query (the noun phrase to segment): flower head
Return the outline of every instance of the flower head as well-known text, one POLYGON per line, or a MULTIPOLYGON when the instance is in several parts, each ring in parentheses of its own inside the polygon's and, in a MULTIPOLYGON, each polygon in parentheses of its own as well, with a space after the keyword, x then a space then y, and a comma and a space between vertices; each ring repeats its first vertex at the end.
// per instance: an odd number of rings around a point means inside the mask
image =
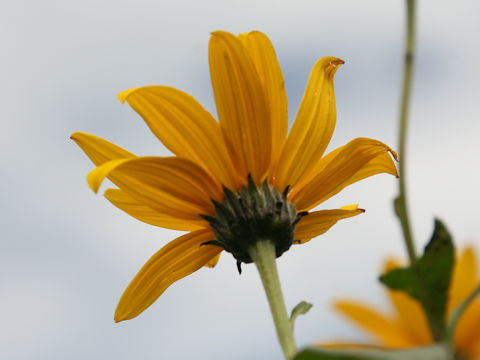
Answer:
POLYGON ((220 30, 212 34, 209 47, 210 72, 219 118, 218 122, 193 98, 180 90, 163 86, 150 86, 128 90, 119 94, 120 102, 127 102, 145 121, 151 130, 175 156, 171 157, 139 157, 101 138, 81 132, 73 134, 72 138, 85 152, 97 167, 87 176, 88 183, 95 193, 106 176, 119 188, 106 190, 105 195, 113 204, 139 220, 161 227, 190 232, 172 241, 156 253, 143 267, 124 292, 115 314, 115 321, 130 319, 140 314, 158 298, 169 285, 204 266, 214 266, 222 249, 231 252, 239 263, 251 261, 247 249, 253 243, 269 237, 275 244, 278 257, 294 243, 303 243, 325 232, 339 220, 357 215, 364 211, 354 204, 336 209, 307 212, 354 182, 379 173, 397 174, 391 155, 397 156, 388 146, 376 140, 358 138, 323 156, 335 128, 336 114, 333 76, 343 61, 333 57, 322 58, 314 66, 294 124, 287 137, 287 101, 282 74, 272 45, 265 35, 256 31, 236 36, 220 30))
MULTIPOLYGON (((426 317, 419 303, 402 292, 393 290, 387 290, 390 301, 393 306, 393 312, 388 317, 368 306, 356 301, 339 300, 335 302, 336 309, 345 316, 373 336, 378 345, 394 348, 407 348, 427 345, 433 343, 433 339, 431 335, 426 317)), ((455 263, 449 294, 447 318, 449 318, 453 310, 458 306, 475 290, 480 280, 480 276, 473 248, 467 248, 460 254, 455 263)), ((460 318, 455 331, 455 345, 457 353, 466 359, 480 359, 480 307, 480 300, 478 296, 469 306, 460 318)), ((400 266, 397 262, 390 260, 385 264, 385 272, 400 266)))

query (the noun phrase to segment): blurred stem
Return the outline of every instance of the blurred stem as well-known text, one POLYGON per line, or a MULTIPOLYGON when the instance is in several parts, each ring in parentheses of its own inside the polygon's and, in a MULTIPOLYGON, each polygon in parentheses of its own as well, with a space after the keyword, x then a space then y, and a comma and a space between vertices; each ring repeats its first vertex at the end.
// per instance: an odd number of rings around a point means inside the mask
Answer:
MULTIPOLYGON (((411 265, 417 276, 421 289, 426 289, 423 285, 424 280, 417 268, 417 257, 409 220, 406 193, 406 142, 412 83, 415 54, 415 0, 406 0, 407 16, 407 29, 405 47, 404 70, 402 93, 401 102, 399 124, 399 192, 394 204, 396 213, 399 218, 401 225, 407 250, 411 265)), ((430 307, 434 299, 429 298, 429 294, 422 290, 421 295, 421 300, 433 337, 436 342, 442 341, 445 335, 442 330, 444 324, 438 324, 430 311, 430 307)))
POLYGON ((410 104, 411 85, 413 74, 413 67, 415 52, 415 0, 406 0, 407 8, 407 34, 405 50, 405 58, 403 84, 400 113, 399 142, 399 172, 400 176, 399 183, 399 193, 395 201, 395 209, 400 221, 411 265, 415 264, 417 258, 412 233, 411 234, 406 195, 406 173, 405 169, 406 149, 406 139, 408 120, 408 115, 410 104))
POLYGON ((297 352, 297 348, 293 334, 293 328, 289 319, 281 289, 276 263, 275 245, 269 240, 260 240, 248 250, 256 266, 266 293, 268 301, 274 322, 277 334, 285 359, 289 360, 293 359, 297 352))

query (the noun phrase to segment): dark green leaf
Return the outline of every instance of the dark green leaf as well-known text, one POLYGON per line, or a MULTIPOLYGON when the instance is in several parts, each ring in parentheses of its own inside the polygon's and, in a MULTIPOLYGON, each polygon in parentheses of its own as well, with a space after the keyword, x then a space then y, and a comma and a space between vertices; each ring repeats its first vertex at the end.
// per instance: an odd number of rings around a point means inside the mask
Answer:
POLYGON ((442 338, 445 330, 445 315, 448 292, 454 260, 454 246, 450 235, 442 222, 436 218, 434 232, 430 241, 427 245, 421 258, 414 265, 393 270, 381 276, 380 281, 392 290, 400 290, 406 293, 416 300, 420 301, 426 313, 431 326, 434 332, 434 336, 437 340, 442 338))
POLYGON ((410 266, 405 268, 400 268, 392 270, 380 276, 380 281, 384 284, 391 289, 398 290, 405 292, 412 297, 420 301, 421 299, 421 294, 420 290, 421 288, 414 270, 410 266))

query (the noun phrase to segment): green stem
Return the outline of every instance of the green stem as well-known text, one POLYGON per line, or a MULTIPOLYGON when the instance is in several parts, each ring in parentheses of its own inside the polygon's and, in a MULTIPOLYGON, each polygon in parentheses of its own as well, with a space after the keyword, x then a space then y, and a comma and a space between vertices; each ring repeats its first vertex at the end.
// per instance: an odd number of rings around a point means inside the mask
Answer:
POLYGON ((415 0, 407 0, 407 35, 405 51, 405 57, 402 95, 400 113, 399 142, 399 172, 400 176, 399 183, 399 194, 395 202, 395 209, 400 221, 407 249, 411 264, 415 263, 417 258, 415 250, 413 237, 410 228, 406 195, 406 173, 405 169, 406 149, 406 139, 411 88, 413 73, 413 67, 415 52, 415 0))
MULTIPOLYGON (((406 0, 407 10, 407 27, 405 48, 404 71, 399 123, 399 172, 400 176, 399 183, 399 193, 395 201, 395 209, 400 221, 407 251, 411 265, 415 272, 420 284, 424 284, 424 280, 416 268, 417 257, 409 220, 406 193, 406 142, 411 93, 413 74, 413 68, 415 56, 415 0, 406 0)), ((422 302, 434 339, 437 341, 442 339, 441 324, 436 323, 429 309, 429 305, 431 301, 426 293, 422 293, 422 302)))
POLYGON ((293 329, 290 322, 284 300, 277 270, 275 248, 274 244, 268 240, 260 240, 248 250, 256 266, 263 284, 274 322, 277 334, 285 359, 292 360, 297 352, 297 348, 293 334, 293 329))

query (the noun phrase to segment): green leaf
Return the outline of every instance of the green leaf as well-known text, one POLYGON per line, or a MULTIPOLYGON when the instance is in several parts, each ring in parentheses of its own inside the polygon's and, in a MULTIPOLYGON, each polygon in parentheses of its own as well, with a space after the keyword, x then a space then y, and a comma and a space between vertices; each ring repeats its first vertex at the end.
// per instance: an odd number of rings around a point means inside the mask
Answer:
POLYGON ((294 328, 294 324, 296 319, 299 315, 303 315, 305 314, 311 309, 313 305, 310 303, 303 301, 302 301, 296 305, 292 311, 289 319, 291 324, 292 329, 294 328))
POLYGON ((346 350, 337 351, 315 348, 308 348, 300 351, 293 360, 450 360, 450 355, 447 348, 439 343, 434 345, 404 350, 391 350, 380 348, 367 348, 354 348, 346 350))
POLYGON ((444 338, 446 305, 448 296, 448 292, 454 261, 454 247, 451 237, 443 223, 436 218, 434 232, 431 239, 425 248, 423 256, 413 265, 403 268, 395 269, 381 276, 380 281, 391 289, 403 291, 413 298, 421 302, 430 324, 435 339, 438 340, 444 338))

